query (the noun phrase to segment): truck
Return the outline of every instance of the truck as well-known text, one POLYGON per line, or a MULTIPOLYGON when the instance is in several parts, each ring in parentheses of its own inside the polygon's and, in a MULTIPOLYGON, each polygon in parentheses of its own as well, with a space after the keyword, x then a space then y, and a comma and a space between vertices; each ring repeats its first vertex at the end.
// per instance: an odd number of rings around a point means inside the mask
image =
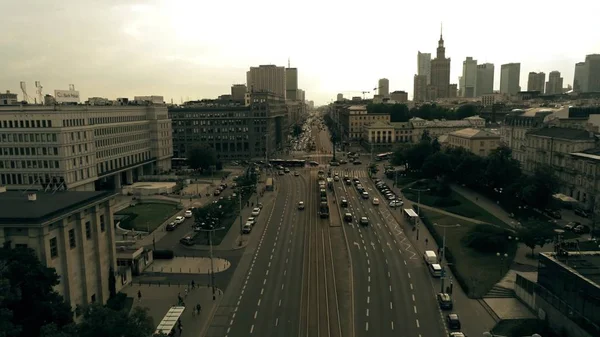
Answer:
POLYGON ((322 201, 319 205, 319 210, 318 215, 319 213, 320 218, 324 219, 329 217, 329 211, 328 204, 326 201, 322 201))

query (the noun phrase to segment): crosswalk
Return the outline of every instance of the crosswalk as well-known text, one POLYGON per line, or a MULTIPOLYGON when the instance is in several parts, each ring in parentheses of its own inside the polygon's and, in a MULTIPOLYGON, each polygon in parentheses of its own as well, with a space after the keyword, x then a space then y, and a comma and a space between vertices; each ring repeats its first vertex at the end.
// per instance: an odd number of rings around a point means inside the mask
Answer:
POLYGON ((351 178, 363 178, 368 177, 368 173, 366 169, 332 169, 332 176, 338 175, 341 177, 346 176, 346 175, 351 178))

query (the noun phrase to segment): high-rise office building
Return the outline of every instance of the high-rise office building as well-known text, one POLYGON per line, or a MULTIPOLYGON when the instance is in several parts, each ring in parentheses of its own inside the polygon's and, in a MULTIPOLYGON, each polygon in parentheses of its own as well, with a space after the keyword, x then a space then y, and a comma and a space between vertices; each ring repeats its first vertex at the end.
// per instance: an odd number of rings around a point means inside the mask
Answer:
POLYGON ((243 102, 245 98, 245 95, 247 91, 247 88, 245 84, 233 84, 231 88, 231 92, 232 100, 243 102))
POLYGON ((297 68, 286 68, 285 70, 286 84, 286 99, 291 100, 297 100, 299 99, 298 94, 298 72, 297 68))
POLYGON ((559 71, 553 71, 549 73, 548 82, 546 82, 546 94, 550 95, 561 94, 562 94, 563 86, 563 79, 559 71))
POLYGON ((449 97, 450 73, 450 67, 451 59, 445 57, 445 50, 443 36, 441 32, 440 37, 438 42, 438 46, 436 55, 435 59, 431 61, 431 86, 435 88, 436 98, 445 98, 449 97))
POLYGON ((477 60, 475 60, 471 57, 467 57, 465 61, 463 61, 463 67, 462 74, 459 85, 460 85, 460 97, 466 97, 470 98, 475 97, 475 91, 477 75, 477 60))
POLYGON ((417 75, 423 75, 427 77, 427 84, 429 85, 431 82, 431 53, 424 53, 418 52, 418 70, 417 75))
POLYGON ((389 80, 386 78, 381 78, 383 79, 379 79, 378 84, 378 89, 377 87, 378 94, 382 96, 383 97, 388 97, 389 95, 389 80))
POLYGON ((501 66, 500 92, 504 94, 513 95, 517 94, 520 90, 520 63, 508 63, 501 66))
POLYGON ((414 75, 414 84, 413 101, 418 102, 422 102, 427 100, 427 87, 428 89, 427 80, 427 76, 425 75, 414 75))
POLYGON ((344 98, 342 93, 338 93, 337 96, 336 101, 343 101, 344 98))
POLYGON ((286 94, 286 71, 284 67, 279 67, 275 65, 261 65, 258 67, 251 67, 247 74, 247 87, 249 92, 270 92, 285 98, 286 94))
POLYGON ((530 72, 528 75, 527 91, 538 91, 542 94, 544 94, 545 82, 545 78, 546 76, 544 72, 540 72, 538 73, 534 72, 530 72))
POLYGON ((588 78, 589 74, 587 64, 586 62, 580 62, 575 65, 573 88, 574 92, 587 92, 588 82, 588 78))
POLYGON ((484 95, 493 93, 494 77, 494 64, 488 63, 477 65, 477 72, 476 85, 475 96, 478 97, 484 95))
POLYGON ((591 54, 586 56, 587 72, 587 77, 588 81, 587 88, 587 92, 600 92, 600 54, 591 54))

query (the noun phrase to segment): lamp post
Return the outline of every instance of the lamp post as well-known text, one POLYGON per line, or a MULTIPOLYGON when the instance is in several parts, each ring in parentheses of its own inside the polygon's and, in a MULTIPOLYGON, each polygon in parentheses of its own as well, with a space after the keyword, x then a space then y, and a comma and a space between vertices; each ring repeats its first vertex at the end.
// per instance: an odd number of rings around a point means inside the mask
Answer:
POLYGON ((418 198, 417 205, 418 203, 417 213, 418 217, 416 227, 416 239, 419 240, 419 234, 420 216, 420 200, 421 192, 427 192, 431 190, 429 189, 420 189, 410 188, 411 190, 419 192, 418 193, 418 198))
MULTIPOLYGON (((223 230, 226 228, 224 227, 219 227, 221 228, 203 229, 201 227, 200 231, 207 232, 209 233, 209 243, 210 251, 211 271, 210 269, 211 280, 212 294, 213 300, 216 300, 215 287, 214 263, 213 254, 212 235, 214 231, 223 230)), ((214 218, 213 218, 213 220, 219 220, 214 218)))
POLYGON ((446 245, 446 228, 454 228, 462 226, 460 224, 452 225, 440 225, 436 223, 433 223, 434 226, 443 228, 443 241, 440 259, 440 265, 442 269, 441 282, 441 293, 445 293, 444 292, 445 268, 444 265, 446 245))
POLYGON ((504 265, 504 261, 508 258, 508 254, 506 253, 502 254, 499 252, 498 251, 496 255, 500 258, 501 262, 500 271, 500 275, 504 274, 503 273, 504 265))

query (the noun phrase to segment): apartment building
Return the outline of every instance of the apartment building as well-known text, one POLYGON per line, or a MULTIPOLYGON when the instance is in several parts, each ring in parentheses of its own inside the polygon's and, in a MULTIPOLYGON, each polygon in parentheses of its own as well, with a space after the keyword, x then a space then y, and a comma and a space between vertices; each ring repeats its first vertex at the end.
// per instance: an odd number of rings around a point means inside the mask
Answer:
POLYGON ((131 184, 141 175, 152 174, 170 170, 172 152, 171 121, 169 120, 166 106, 147 104, 141 105, 92 106, 88 105, 34 105, 0 106, 0 185, 5 185, 9 189, 65 189, 79 191, 91 191, 103 189, 119 189, 123 183, 131 184))
POLYGON ((288 113, 285 100, 283 96, 268 92, 252 92, 249 96, 248 105, 230 101, 206 100, 187 103, 183 106, 169 107, 169 117, 172 121, 173 137, 173 153, 175 158, 186 158, 188 149, 203 144, 208 144, 216 150, 218 159, 225 161, 258 158, 264 158, 266 153, 270 154, 281 147, 289 131, 288 113))
POLYGON ((105 304, 110 297, 110 273, 113 273, 117 292, 131 280, 130 272, 127 268, 119 269, 116 260, 113 216, 116 193, 111 191, 68 191, 23 193, 19 191, 7 191, 3 186, 0 190, 0 244, 7 245, 13 248, 31 248, 44 266, 55 268, 61 282, 54 288, 73 308, 77 317, 80 313, 82 308, 91 303, 105 304))
POLYGON ((421 139, 423 132, 427 131, 432 139, 444 135, 446 135, 452 132, 467 128, 473 128, 480 129, 485 127, 485 119, 478 116, 474 116, 459 120, 427 120, 417 117, 412 117, 409 121, 413 129, 412 132, 412 142, 417 142, 421 139))
POLYGON ((528 131, 542 127, 550 118, 549 117, 558 111, 557 109, 543 108, 535 108, 526 110, 520 109, 515 109, 506 115, 504 122, 501 128, 501 142, 512 150, 512 157, 522 163, 527 159, 525 148, 526 144, 526 134, 528 131))
POLYGON ((488 156, 492 150, 496 149, 500 144, 500 135, 489 131, 471 128, 466 128, 449 133, 446 139, 446 146, 453 148, 463 148, 477 155, 484 157, 488 156))

